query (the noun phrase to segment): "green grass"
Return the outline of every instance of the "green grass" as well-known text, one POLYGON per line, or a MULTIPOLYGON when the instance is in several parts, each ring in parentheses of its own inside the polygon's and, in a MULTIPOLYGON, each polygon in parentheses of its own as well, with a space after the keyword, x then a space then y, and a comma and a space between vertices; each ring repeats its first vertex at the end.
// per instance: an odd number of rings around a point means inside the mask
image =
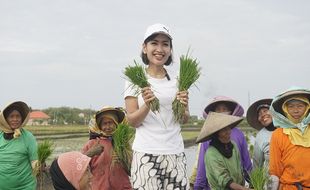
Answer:
POLYGON ((25 129, 29 130, 32 134, 36 136, 41 135, 51 135, 64 134, 83 133, 88 133, 88 126, 84 125, 64 125, 62 126, 26 126, 25 129))
POLYGON ((181 132, 183 139, 183 140, 192 139, 193 138, 197 138, 199 133, 201 132, 199 131, 183 131, 181 132))

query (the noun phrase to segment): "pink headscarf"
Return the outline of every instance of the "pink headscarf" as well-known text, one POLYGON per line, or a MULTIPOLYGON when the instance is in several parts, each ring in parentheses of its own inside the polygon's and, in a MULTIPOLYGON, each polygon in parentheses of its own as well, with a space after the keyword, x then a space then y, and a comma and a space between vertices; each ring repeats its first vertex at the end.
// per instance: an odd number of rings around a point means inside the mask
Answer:
POLYGON ((57 164, 58 162, 59 167, 66 178, 77 190, 80 190, 79 183, 81 178, 85 172, 88 166, 91 159, 91 158, 81 153, 76 151, 71 151, 73 152, 69 152, 61 154, 58 158, 57 164))

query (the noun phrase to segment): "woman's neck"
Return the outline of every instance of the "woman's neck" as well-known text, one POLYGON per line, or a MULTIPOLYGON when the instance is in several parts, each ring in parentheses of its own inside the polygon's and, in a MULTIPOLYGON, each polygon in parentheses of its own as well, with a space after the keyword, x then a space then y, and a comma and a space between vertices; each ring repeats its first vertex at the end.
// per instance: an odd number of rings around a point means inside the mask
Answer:
POLYGON ((165 77, 167 73, 164 67, 163 66, 157 67, 150 67, 150 66, 147 68, 146 69, 147 74, 151 76, 151 77, 158 78, 163 78, 165 77))

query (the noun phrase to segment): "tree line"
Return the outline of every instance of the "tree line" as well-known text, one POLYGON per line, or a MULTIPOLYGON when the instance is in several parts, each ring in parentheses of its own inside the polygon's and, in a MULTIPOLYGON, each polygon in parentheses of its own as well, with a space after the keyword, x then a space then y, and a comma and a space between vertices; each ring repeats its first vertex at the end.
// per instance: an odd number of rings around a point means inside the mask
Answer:
POLYGON ((83 109, 67 107, 62 107, 54 108, 56 107, 51 107, 46 109, 40 110, 47 114, 50 118, 48 122, 52 125, 64 125, 68 124, 73 125, 75 124, 80 125, 87 125, 90 119, 95 113, 97 111, 90 109, 83 109))

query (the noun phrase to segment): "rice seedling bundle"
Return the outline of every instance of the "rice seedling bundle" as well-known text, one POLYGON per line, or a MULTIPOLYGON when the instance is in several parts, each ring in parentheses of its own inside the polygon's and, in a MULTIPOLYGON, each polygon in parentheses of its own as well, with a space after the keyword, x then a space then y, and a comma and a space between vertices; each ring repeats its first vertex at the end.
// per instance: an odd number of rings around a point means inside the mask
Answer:
POLYGON ((265 167, 259 167, 254 169, 253 169, 251 173, 250 172, 250 177, 251 183, 253 186, 255 190, 264 190, 265 188, 265 187, 269 181, 269 178, 267 170, 265 167))
POLYGON ((52 153, 53 151, 53 143, 49 140, 44 140, 43 142, 38 144, 37 152, 38 154, 38 164, 34 172, 35 175, 38 176, 38 180, 39 188, 41 190, 43 190, 44 182, 43 174, 44 172, 45 162, 52 153))
MULTIPOLYGON (((186 55, 182 55, 180 58, 180 71, 178 81, 178 90, 181 91, 186 91, 197 81, 200 76, 201 72, 201 68, 198 66, 198 62, 197 59, 192 59, 194 58, 189 57, 188 52, 186 55)), ((186 110, 186 109, 185 105, 175 98, 172 104, 173 114, 174 112, 174 117, 176 122, 180 122, 186 110)))
MULTIPOLYGON (((132 84, 141 88, 141 89, 145 87, 149 87, 150 85, 147 79, 145 72, 145 68, 137 63, 138 62, 134 61, 135 65, 126 67, 124 73, 132 84)), ((159 100, 156 96, 156 98, 150 102, 150 109, 155 113, 156 111, 159 112, 159 100)), ((141 93, 137 91, 136 93, 138 94, 141 93)))
POLYGON ((119 161, 128 174, 130 174, 131 163, 132 157, 132 150, 131 146, 135 133, 135 129, 124 123, 120 123, 117 127, 112 137, 113 141, 113 148, 114 150, 112 158, 112 164, 114 164, 119 161))

